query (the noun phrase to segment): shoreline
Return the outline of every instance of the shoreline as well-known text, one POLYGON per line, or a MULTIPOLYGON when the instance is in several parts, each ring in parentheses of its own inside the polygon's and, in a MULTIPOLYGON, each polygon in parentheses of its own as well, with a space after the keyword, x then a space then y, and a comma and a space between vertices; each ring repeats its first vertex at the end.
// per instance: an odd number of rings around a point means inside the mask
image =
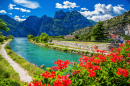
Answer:
MULTIPOLYGON (((95 54, 101 54, 99 53, 94 52, 94 49, 93 51, 89 51, 81 49, 71 48, 67 48, 66 46, 62 47, 57 45, 48 45, 41 43, 36 43, 33 41, 28 41, 28 42, 36 45, 42 47, 47 47, 48 48, 57 50, 70 53, 82 55, 91 56, 95 54)), ((68 47, 69 47, 69 46, 68 45, 68 47)))
POLYGON ((9 56, 6 51, 4 47, 9 44, 12 40, 10 40, 1 45, 1 51, 0 49, 2 57, 7 60, 7 61, 19 75, 20 76, 20 80, 24 82, 31 82, 32 80, 32 78, 29 74, 28 76, 28 71, 26 70, 22 67, 9 56))

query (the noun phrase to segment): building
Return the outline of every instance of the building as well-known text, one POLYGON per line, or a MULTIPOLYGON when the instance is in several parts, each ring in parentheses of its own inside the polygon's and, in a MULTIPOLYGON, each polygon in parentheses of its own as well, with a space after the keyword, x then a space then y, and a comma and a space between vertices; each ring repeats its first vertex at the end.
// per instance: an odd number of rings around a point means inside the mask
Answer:
POLYGON ((70 39, 74 38, 74 35, 65 35, 64 38, 66 39, 70 39))

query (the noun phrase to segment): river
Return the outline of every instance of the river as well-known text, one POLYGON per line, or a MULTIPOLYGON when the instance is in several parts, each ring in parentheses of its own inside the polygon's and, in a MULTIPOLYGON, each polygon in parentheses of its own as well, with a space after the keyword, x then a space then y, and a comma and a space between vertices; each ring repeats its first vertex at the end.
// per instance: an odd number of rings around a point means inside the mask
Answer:
POLYGON ((22 57, 29 62, 35 64, 37 66, 39 66, 43 64, 46 66, 44 67, 49 67, 54 66, 54 61, 57 61, 55 60, 60 59, 64 61, 65 60, 69 60, 70 62, 74 61, 72 62, 78 62, 78 60, 80 57, 80 55, 76 54, 69 53, 56 50, 48 48, 38 46, 34 44, 28 42, 27 39, 28 38, 14 38, 9 45, 13 48, 11 49, 20 56, 22 57))

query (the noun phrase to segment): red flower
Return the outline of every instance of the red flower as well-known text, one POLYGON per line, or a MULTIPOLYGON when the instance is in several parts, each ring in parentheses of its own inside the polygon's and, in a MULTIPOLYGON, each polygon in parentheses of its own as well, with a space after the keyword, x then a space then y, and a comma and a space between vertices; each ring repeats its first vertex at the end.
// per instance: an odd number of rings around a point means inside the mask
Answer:
POLYGON ((128 70, 122 68, 118 68, 118 71, 116 72, 117 74, 122 76, 127 77, 129 72, 128 71, 128 70))
POLYGON ((82 57, 81 59, 80 57, 78 61, 82 61, 82 57))
POLYGON ((112 60, 110 61, 115 63, 117 61, 113 58, 109 59, 112 60))
POLYGON ((81 57, 84 57, 82 54, 81 57))
POLYGON ((71 72, 71 76, 72 75, 79 73, 79 71, 75 71, 71 72))
POLYGON ((123 43, 121 44, 120 45, 119 47, 123 47, 123 43))
POLYGON ((95 67, 94 65, 92 69, 95 70, 101 70, 100 65, 96 65, 95 67))
POLYGON ((87 62, 90 58, 85 56, 83 58, 83 62, 87 62))
POLYGON ((130 57, 130 53, 129 52, 128 57, 130 57))
POLYGON ((54 81, 53 86, 69 86, 71 84, 72 80, 69 80, 69 74, 68 74, 64 76, 62 76, 58 75, 57 79, 58 80, 54 81))
POLYGON ((89 76, 94 78, 95 76, 96 78, 96 74, 93 70, 89 70, 87 71, 91 74, 89 76))
POLYGON ((56 76, 55 72, 51 72, 51 73, 46 71, 46 72, 41 75, 45 77, 45 79, 49 78, 53 78, 53 80, 56 76))
POLYGON ((79 62, 79 66, 83 66, 83 62, 79 62))
POLYGON ((94 52, 100 52, 100 50, 98 49, 94 52))
POLYGON ((107 61, 105 57, 106 56, 100 55, 96 56, 103 61, 106 62, 107 61))
POLYGON ((54 66, 50 69, 52 69, 61 70, 67 68, 68 68, 68 66, 70 63, 68 60, 62 61, 58 59, 58 60, 53 63, 58 65, 58 67, 54 66))
POLYGON ((101 62, 101 60, 97 59, 92 59, 94 60, 90 61, 96 64, 102 63, 101 62))
POLYGON ((95 47, 92 48, 97 49, 98 49, 96 45, 95 47))
POLYGON ((27 85, 30 86, 42 86, 41 83, 41 81, 37 82, 39 81, 35 81, 27 85))
POLYGON ((115 49, 119 52, 121 49, 119 48, 115 49))
POLYGON ((111 48, 111 52, 113 52, 114 48, 111 48))

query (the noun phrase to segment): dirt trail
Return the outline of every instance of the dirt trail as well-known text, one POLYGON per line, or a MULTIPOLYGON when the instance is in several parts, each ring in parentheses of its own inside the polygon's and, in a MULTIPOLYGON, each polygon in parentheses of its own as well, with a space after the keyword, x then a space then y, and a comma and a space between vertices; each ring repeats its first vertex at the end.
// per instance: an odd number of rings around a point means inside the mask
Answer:
POLYGON ((4 46, 10 43, 10 41, 6 42, 5 43, 1 45, 0 54, 1 54, 3 58, 5 58, 8 62, 19 75, 20 76, 20 80, 24 82, 31 82, 33 80, 31 76, 29 75, 27 71, 23 69, 20 65, 11 59, 7 54, 5 48, 4 50, 4 46))

